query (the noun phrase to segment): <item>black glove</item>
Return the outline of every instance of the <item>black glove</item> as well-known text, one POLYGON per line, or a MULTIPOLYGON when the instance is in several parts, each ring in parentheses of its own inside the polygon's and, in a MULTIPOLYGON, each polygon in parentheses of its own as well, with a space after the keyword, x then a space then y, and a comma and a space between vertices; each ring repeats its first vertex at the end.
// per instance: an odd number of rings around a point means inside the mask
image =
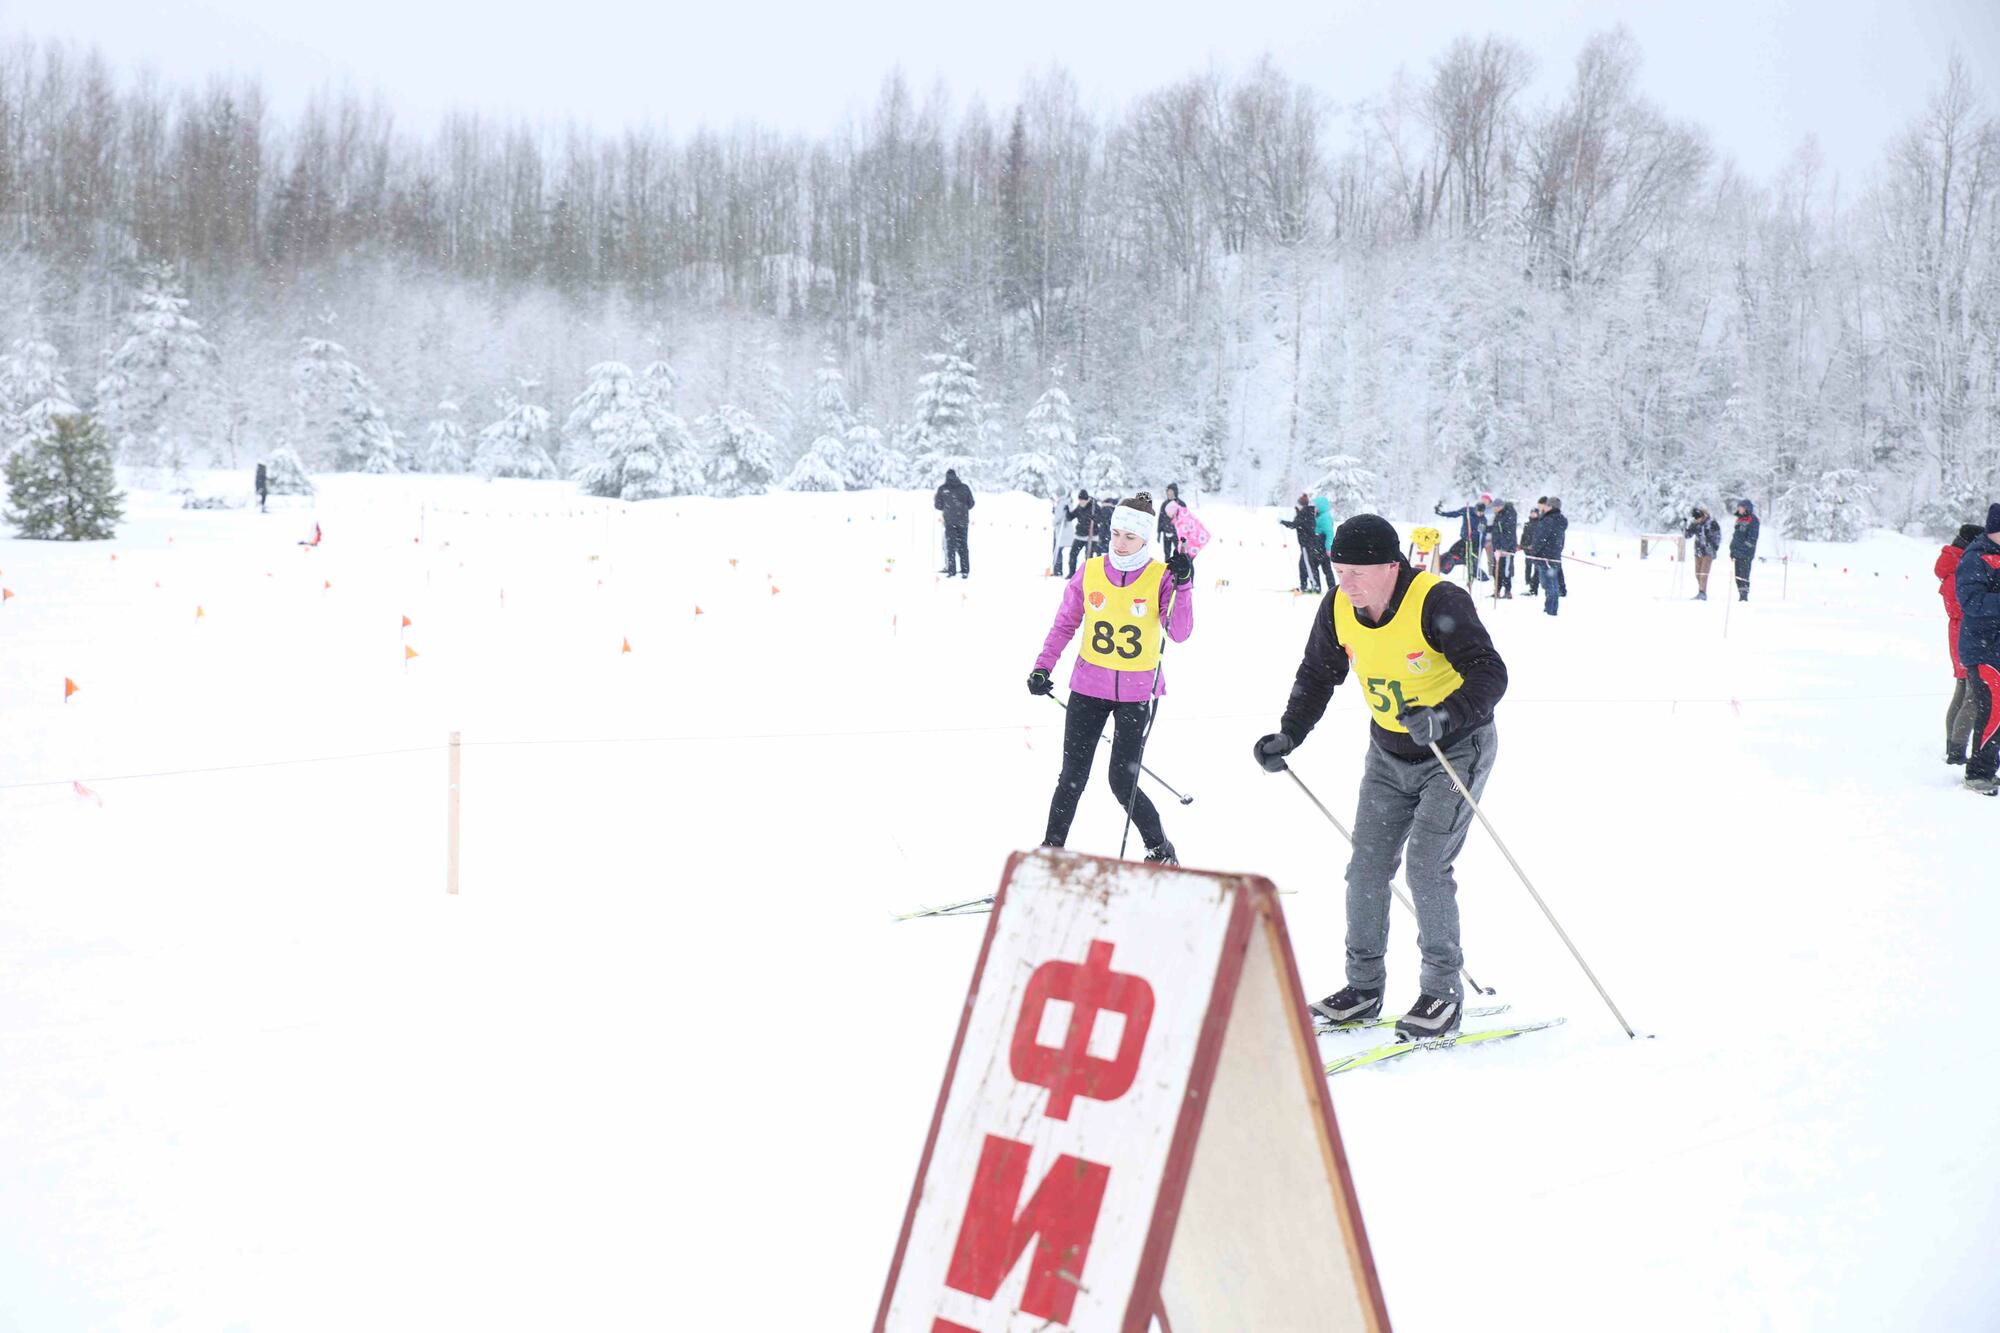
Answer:
POLYGON ((1441 501, 1434 504, 1434 515, 1442 517, 1443 515, 1441 501))
POLYGON ((1448 728, 1449 722, 1446 714, 1441 708, 1418 706, 1406 709, 1399 717, 1412 739, 1419 745, 1427 747, 1440 741, 1448 728))
POLYGON ((1037 668, 1031 672, 1028 678, 1027 685, 1029 692, 1034 695, 1053 695, 1054 687, 1049 672, 1045 669, 1037 668))
POLYGON ((1171 557, 1166 563, 1166 570, 1176 583, 1183 586, 1192 584, 1193 564, 1192 557, 1183 551, 1171 557))
POLYGON ((1282 771, 1286 766, 1283 758, 1295 748, 1295 743, 1291 737, 1281 732, 1264 735, 1254 744, 1253 753, 1257 761, 1266 771, 1274 773, 1282 771))

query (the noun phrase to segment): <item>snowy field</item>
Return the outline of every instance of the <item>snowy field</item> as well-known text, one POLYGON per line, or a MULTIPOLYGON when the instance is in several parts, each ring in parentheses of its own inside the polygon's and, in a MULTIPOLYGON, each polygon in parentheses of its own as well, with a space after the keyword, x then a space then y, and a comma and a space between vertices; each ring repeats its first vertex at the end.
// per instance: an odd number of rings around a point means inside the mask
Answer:
MULTIPOLYGON (((891 921, 894 911, 990 892, 1008 851, 1038 842, 1059 758, 1061 712, 1022 687, 1055 605, 1044 503, 982 496, 972 532, 973 580, 939 581, 928 493, 613 504, 553 484, 339 477, 288 509, 185 512, 140 492, 115 543, 0 542, 0 896, 0 1330, 859 1329, 874 1315, 984 920, 891 921), (446 896, 447 734, 463 733, 462 891, 446 896)), ((1488 812, 1645 1041, 1625 1038, 1479 829, 1459 865, 1468 966, 1523 1018, 1566 1015, 1565 1028, 1343 1075, 1331 1087, 1392 1316, 1398 1329, 1993 1329, 2000 1304, 2000 1037, 1988 1021, 2000 805, 1962 793, 1939 751, 1949 677, 1930 544, 1888 535, 1761 564, 1751 603, 1690 603, 1691 575, 1626 538, 1573 530, 1572 595, 1555 621, 1528 599, 1482 606, 1512 673, 1488 812)), ((1308 989, 1341 983, 1343 844, 1289 782, 1255 767, 1249 745, 1276 724, 1317 600, 1291 595, 1295 549, 1275 510, 1203 507, 1220 543, 1198 562, 1195 636, 1170 650, 1150 765, 1196 801, 1161 809, 1188 864, 1265 873, 1280 885, 1308 989)), ((1367 726, 1360 697, 1344 690, 1294 768, 1343 819, 1351 812, 1367 726)), ((1099 763, 1070 845, 1115 853, 1120 824, 1099 763)), ((1399 914, 1392 934, 1391 1003, 1415 997, 1414 925, 1399 914)))

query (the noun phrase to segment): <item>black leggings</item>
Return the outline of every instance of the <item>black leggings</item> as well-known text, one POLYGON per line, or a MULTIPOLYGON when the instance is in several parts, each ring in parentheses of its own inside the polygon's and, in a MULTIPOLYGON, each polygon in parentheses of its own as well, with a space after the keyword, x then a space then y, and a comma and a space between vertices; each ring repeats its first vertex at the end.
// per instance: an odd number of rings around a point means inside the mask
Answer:
POLYGON ((1051 801, 1045 841, 1060 846, 1066 842, 1079 798, 1088 780, 1107 717, 1115 722, 1108 779, 1122 809, 1130 802, 1132 817, 1149 851, 1166 841, 1157 811, 1143 791, 1135 793, 1150 708, 1145 701, 1117 703, 1073 692, 1068 698, 1062 770, 1051 801))

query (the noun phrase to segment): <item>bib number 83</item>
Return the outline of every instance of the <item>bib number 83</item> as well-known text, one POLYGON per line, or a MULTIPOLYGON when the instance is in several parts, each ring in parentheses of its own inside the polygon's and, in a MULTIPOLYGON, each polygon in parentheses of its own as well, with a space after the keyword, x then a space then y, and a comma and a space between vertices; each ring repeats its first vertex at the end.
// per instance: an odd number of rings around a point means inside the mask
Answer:
POLYGON ((1123 646, 1118 645, 1114 638, 1114 626, 1108 621, 1097 621, 1092 624, 1091 648, 1098 654, 1113 654, 1124 659, 1133 659, 1139 657, 1142 651, 1142 636, 1140 628, 1134 624, 1116 627, 1117 636, 1126 639, 1123 646))
POLYGON ((1373 711, 1398 717, 1411 703, 1405 699, 1400 679, 1368 678, 1364 683, 1373 711))

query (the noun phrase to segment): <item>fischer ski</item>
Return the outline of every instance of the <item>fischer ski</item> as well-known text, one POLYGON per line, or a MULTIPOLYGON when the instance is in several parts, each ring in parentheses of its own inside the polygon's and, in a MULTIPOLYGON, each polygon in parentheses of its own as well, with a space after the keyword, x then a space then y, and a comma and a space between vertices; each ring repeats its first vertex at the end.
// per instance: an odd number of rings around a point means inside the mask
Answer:
MULTIPOLYGON (((1393 1027, 1399 1020, 1399 1015, 1386 1016, 1360 1023, 1331 1024, 1322 1016, 1314 1013, 1315 1035, 1335 1035, 1343 1033, 1393 1027)), ((1464 1011, 1464 1018, 1487 1018, 1506 1012, 1511 1005, 1502 1005, 1469 1008, 1464 1011)))
POLYGON ((899 921, 932 917, 986 914, 991 911, 994 900, 993 894, 981 897, 943 905, 922 908, 907 912, 896 914, 893 919, 899 921))
POLYGON ((1328 1063, 1325 1067, 1326 1074, 1330 1076, 1368 1065, 1375 1064, 1420 1050, 1436 1050, 1450 1047, 1507 1039, 1529 1032, 1560 1026, 1567 1021, 1563 1017, 1504 1028, 1472 1032, 1451 1033, 1446 1036, 1394 1042, 1380 1046, 1328 1063))

